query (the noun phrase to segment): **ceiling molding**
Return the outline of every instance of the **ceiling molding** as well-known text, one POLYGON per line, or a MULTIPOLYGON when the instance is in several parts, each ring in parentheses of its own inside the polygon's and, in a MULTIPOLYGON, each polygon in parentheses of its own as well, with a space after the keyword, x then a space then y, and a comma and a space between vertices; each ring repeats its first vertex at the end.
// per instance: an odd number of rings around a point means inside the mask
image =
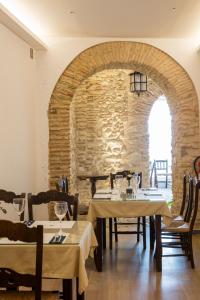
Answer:
POLYGON ((47 46, 35 35, 23 24, 13 15, 1 4, 0 5, 0 22, 4 25, 15 34, 27 43, 33 48, 36 50, 46 50, 47 48, 47 46))

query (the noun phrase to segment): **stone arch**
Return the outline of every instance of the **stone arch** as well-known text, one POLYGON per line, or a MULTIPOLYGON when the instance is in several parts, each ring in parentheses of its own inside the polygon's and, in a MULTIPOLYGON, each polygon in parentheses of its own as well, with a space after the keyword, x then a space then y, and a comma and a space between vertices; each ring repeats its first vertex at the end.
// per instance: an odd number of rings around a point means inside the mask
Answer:
POLYGON ((49 110, 49 180, 50 186, 54 186, 55 179, 62 174, 70 176, 70 109, 70 104, 76 89, 83 80, 96 72, 101 70, 115 68, 122 68, 137 70, 143 72, 155 82, 160 87, 167 98, 172 116, 172 121, 173 137, 172 144, 173 174, 173 190, 175 199, 179 198, 181 190, 181 179, 184 172, 191 169, 193 159, 199 152, 199 114, 197 94, 192 81, 187 73, 180 64, 167 54, 161 50, 151 45, 143 43, 124 41, 117 41, 115 42, 107 42, 95 45, 81 52, 67 67, 56 84, 50 99, 49 110))

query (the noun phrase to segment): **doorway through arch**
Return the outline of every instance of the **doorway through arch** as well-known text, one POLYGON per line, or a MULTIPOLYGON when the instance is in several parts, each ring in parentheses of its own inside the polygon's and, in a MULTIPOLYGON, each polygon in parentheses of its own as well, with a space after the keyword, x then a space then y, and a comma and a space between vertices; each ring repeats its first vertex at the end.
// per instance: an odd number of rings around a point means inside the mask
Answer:
MULTIPOLYGON (((166 170, 162 170, 161 173, 163 174, 166 173, 171 175, 167 176, 167 175, 162 178, 160 183, 158 187, 167 187, 171 186, 171 177, 172 155, 172 141, 171 120, 171 116, 169 107, 167 101, 166 96, 162 95, 155 101, 153 105, 150 113, 148 125, 149 135, 149 156, 151 169, 156 167, 156 162, 163 161, 163 167, 166 167, 166 170)), ((151 183, 154 184, 158 179, 155 180, 155 169, 151 171, 151 176, 154 178, 151 178, 151 183)))

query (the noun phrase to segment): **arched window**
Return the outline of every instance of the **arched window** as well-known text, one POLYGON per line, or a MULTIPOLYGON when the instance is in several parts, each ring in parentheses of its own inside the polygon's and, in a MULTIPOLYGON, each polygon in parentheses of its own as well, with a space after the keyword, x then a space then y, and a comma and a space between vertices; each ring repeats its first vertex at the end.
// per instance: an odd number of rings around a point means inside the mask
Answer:
POLYGON ((169 107, 166 100, 165 96, 162 96, 158 98, 158 99, 153 105, 150 115, 149 120, 149 151, 150 161, 152 162, 155 160, 168 160, 168 165, 171 166, 171 117, 169 107))

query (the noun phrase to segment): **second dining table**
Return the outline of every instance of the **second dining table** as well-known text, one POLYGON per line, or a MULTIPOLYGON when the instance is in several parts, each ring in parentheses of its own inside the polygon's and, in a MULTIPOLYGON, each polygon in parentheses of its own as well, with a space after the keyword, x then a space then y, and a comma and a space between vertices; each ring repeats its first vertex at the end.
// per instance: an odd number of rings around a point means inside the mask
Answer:
POLYGON ((160 272, 162 269, 162 258, 161 235, 161 218, 164 217, 165 218, 165 222, 169 222, 171 217, 171 213, 167 204, 167 197, 163 194, 162 190, 140 189, 137 194, 135 198, 123 200, 120 197, 119 193, 115 190, 114 191, 108 190, 99 190, 94 196, 90 204, 89 209, 88 216, 88 220, 92 222, 96 221, 96 234, 98 242, 98 246, 96 250, 96 255, 97 265, 98 271, 102 272, 103 254, 103 223, 106 218, 112 218, 116 217, 125 218, 129 218, 145 216, 150 216, 150 247, 153 251, 155 243, 155 248, 156 270, 160 272))

